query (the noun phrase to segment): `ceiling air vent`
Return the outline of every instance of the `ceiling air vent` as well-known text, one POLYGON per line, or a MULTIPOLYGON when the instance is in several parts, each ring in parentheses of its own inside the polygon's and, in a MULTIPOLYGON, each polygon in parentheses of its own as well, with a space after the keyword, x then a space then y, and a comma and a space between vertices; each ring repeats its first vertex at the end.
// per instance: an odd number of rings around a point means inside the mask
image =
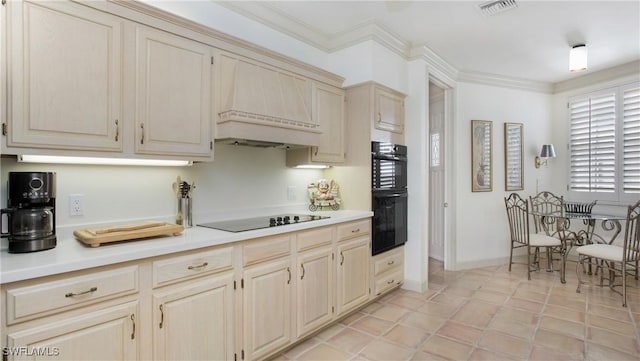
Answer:
POLYGON ((484 16, 489 16, 509 10, 517 7, 517 4, 515 0, 500 0, 496 1, 493 1, 477 5, 484 16))

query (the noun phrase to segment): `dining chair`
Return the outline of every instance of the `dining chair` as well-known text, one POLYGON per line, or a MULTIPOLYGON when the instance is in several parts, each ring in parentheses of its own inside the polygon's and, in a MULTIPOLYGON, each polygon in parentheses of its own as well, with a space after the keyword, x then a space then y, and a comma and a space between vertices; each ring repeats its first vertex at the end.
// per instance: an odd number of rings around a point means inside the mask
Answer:
MULTIPOLYGON (((595 266, 600 267, 609 271, 609 286, 613 291, 621 294, 623 299, 623 307, 626 307, 627 281, 627 275, 637 275, 638 269, 638 262, 640 259, 640 200, 636 204, 628 207, 623 244, 622 246, 611 244, 591 244, 579 247, 576 250, 578 254, 578 262, 576 270, 578 278, 578 286, 576 292, 580 293, 583 282, 581 276, 580 267, 584 271, 585 260, 592 264, 596 260, 595 266), (620 275, 622 279, 622 292, 618 292, 613 288, 616 286, 615 281, 616 274, 620 275), (616 265, 620 265, 619 270, 616 265)), ((603 287, 604 272, 600 273, 600 286, 603 287)))
MULTIPOLYGON (((564 248, 561 239, 550 236, 544 233, 530 233, 529 216, 529 210, 528 201, 522 198, 516 193, 511 193, 508 197, 504 198, 509 225, 511 246, 510 255, 509 271, 511 271, 511 267, 513 263, 513 251, 518 248, 527 247, 527 261, 528 279, 531 280, 532 262, 532 249, 541 248, 546 248, 547 253, 551 255, 554 251, 561 255, 561 280, 564 284, 565 266, 565 261, 564 248)), ((535 269, 539 269, 539 263, 535 269)))
MULTIPOLYGON (((547 213, 562 213, 564 201, 563 196, 557 196, 551 192, 547 191, 542 191, 536 195, 529 197, 532 212, 547 213)), ((536 233, 545 234, 553 237, 560 238, 556 224, 557 224, 556 219, 552 217, 543 217, 535 214, 533 217, 536 233)), ((553 260, 550 254, 547 255, 548 265, 548 270, 552 270, 553 266, 553 260)), ((539 259, 540 255, 539 248, 535 248, 535 260, 539 265, 539 259)))

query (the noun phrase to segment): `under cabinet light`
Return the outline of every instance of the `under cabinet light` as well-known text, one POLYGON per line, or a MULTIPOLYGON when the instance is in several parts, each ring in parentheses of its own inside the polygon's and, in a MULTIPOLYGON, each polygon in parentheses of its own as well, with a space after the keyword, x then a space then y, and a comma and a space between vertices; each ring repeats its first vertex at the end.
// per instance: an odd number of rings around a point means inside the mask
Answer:
POLYGON ((111 165, 124 165, 147 166, 191 166, 193 161, 173 160, 140 159, 114 158, 86 157, 64 156, 31 155, 30 155, 17 155, 18 162, 31 163, 46 163, 69 164, 111 165))
POLYGON ((305 164, 303 165, 299 165, 295 166, 295 168, 300 169, 326 169, 331 167, 327 165, 309 164, 305 164))

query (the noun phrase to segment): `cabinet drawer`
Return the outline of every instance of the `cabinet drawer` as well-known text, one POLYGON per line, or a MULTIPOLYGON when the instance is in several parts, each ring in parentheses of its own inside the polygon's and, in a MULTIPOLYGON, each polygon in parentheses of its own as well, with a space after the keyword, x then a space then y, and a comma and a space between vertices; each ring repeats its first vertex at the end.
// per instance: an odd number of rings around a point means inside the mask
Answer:
POLYGON ((370 233, 370 219, 365 219, 367 220, 356 221, 343 224, 337 226, 337 236, 339 241, 343 240, 348 239, 370 233))
POLYGON ((385 272, 388 270, 398 267, 403 268, 404 252, 404 247, 397 248, 374 257, 374 277, 385 272))
POLYGON ((160 286, 196 276, 232 269, 233 247, 227 247, 225 248, 191 254, 153 262, 153 287, 160 286))
POLYGON ((138 266, 132 266, 113 270, 97 272, 81 276, 73 277, 55 281, 38 283, 30 286, 7 289, 7 323, 10 324, 31 318, 41 314, 48 313, 66 308, 75 307, 122 296, 126 294, 138 292, 138 266))
POLYGON ((297 236, 297 251, 303 251, 320 246, 325 245, 331 244, 333 241, 333 227, 323 227, 325 228, 316 229, 308 231, 299 232, 297 236))
POLYGON ((243 246, 243 265, 246 266, 268 260, 289 255, 291 254, 291 234, 264 238, 250 243, 243 246))
POLYGON ((399 269, 396 271, 392 272, 385 276, 379 278, 375 280, 374 293, 377 296, 402 284, 403 282, 403 269, 399 269))

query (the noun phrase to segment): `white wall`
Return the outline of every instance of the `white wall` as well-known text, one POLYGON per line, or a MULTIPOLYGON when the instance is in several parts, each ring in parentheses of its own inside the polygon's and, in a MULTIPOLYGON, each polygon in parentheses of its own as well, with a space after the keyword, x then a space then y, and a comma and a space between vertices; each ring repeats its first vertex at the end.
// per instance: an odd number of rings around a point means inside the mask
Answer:
POLYGON ((541 188, 552 187, 552 167, 543 167, 537 170, 534 166, 534 158, 542 144, 553 140, 551 95, 486 85, 458 82, 456 89, 454 135, 454 155, 456 201, 454 215, 456 254, 456 269, 460 269, 493 264, 502 264, 509 255, 508 226, 503 198, 510 193, 504 190, 504 122, 524 123, 524 190, 518 192, 523 196, 534 195, 537 182, 541 188), (493 192, 471 192, 470 167, 470 120, 493 120, 493 192))

